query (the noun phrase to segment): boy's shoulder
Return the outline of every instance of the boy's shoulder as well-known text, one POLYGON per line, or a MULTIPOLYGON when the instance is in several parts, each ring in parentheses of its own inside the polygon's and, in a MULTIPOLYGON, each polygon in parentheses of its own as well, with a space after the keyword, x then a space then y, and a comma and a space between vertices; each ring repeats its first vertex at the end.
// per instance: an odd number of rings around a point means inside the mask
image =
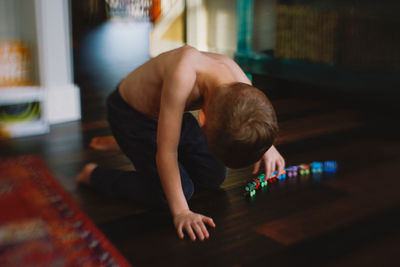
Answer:
POLYGON ((195 48, 190 46, 184 46, 177 49, 164 53, 159 56, 157 65, 160 69, 160 73, 163 80, 168 79, 168 80, 173 79, 185 80, 191 76, 196 76, 196 72, 202 65, 201 55, 199 51, 195 48))
POLYGON ((200 51, 193 47, 188 45, 186 45, 181 47, 164 53, 159 55, 158 57, 160 61, 166 61, 172 65, 192 60, 195 57, 197 57, 201 55, 200 51))

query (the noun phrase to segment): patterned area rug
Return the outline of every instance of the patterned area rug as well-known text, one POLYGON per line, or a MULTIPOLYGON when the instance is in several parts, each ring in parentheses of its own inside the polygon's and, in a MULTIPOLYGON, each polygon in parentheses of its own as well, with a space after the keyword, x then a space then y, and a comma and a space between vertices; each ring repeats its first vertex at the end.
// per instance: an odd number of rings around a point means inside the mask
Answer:
POLYGON ((85 215, 51 174, 41 158, 33 156, 21 156, 23 157, 0 159, 0 266, 127 266, 131 266, 116 249, 96 227, 92 221, 85 215))

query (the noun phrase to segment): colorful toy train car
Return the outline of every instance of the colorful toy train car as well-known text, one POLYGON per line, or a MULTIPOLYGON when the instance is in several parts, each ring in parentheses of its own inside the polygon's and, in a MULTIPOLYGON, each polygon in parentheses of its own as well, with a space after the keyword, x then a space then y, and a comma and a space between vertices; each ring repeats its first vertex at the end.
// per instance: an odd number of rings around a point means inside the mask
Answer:
POLYGON ((286 179, 286 177, 295 177, 299 175, 303 176, 312 173, 316 175, 322 174, 324 172, 329 173, 333 173, 337 171, 337 161, 326 161, 324 162, 313 162, 310 164, 301 164, 297 166, 292 166, 288 167, 284 170, 278 176, 276 171, 268 178, 265 177, 265 174, 262 174, 255 178, 249 183, 245 187, 245 193, 244 195, 252 197, 256 194, 256 191, 267 186, 269 182, 270 183, 280 180, 286 179))
POLYGON ((298 166, 298 170, 300 171, 298 171, 300 175, 309 175, 310 173, 310 165, 308 164, 301 164, 298 166))
POLYGON ((298 167, 296 166, 291 166, 286 168, 286 172, 288 177, 294 177, 298 175, 298 167))
POLYGON ((323 163, 321 162, 312 162, 311 165, 311 171, 313 174, 316 173, 322 173, 323 171, 323 163))

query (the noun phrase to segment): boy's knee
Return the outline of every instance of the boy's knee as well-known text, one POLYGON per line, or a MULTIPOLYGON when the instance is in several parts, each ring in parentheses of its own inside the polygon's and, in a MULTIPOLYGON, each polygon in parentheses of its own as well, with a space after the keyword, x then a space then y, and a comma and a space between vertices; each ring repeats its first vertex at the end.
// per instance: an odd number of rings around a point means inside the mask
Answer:
POLYGON ((192 196, 194 193, 194 186, 193 182, 190 178, 189 175, 186 170, 181 163, 180 165, 179 163, 179 168, 180 172, 182 189, 186 200, 189 200, 192 196))
MULTIPOLYGON (((161 192, 158 196, 154 198, 151 204, 152 204, 155 206, 157 206, 167 210, 169 209, 169 204, 167 200, 164 192, 161 192)), ((193 183, 184 183, 186 184, 182 184, 182 187, 184 195, 187 201, 193 196, 194 192, 194 187, 193 183)))
MULTIPOLYGON (((190 200, 194 193, 194 187, 193 183, 189 182, 191 183, 186 183, 182 184, 182 187, 185 198, 188 202, 190 200)), ((160 206, 165 209, 169 210, 169 205, 168 200, 167 202, 164 192, 160 198, 159 198, 158 202, 158 206, 160 206)))
POLYGON ((192 197, 192 196, 194 193, 194 185, 192 181, 188 179, 189 180, 187 180, 183 182, 182 180, 182 187, 184 195, 187 201, 188 200, 192 197))
POLYGON ((198 185, 201 187, 208 189, 218 188, 225 180, 227 176, 227 168, 222 165, 217 168, 214 168, 212 172, 204 174, 207 178, 208 179, 204 179, 200 178, 197 181, 198 185))
POLYGON ((225 180, 227 176, 227 168, 224 166, 222 166, 216 171, 215 176, 215 187, 219 187, 225 180))

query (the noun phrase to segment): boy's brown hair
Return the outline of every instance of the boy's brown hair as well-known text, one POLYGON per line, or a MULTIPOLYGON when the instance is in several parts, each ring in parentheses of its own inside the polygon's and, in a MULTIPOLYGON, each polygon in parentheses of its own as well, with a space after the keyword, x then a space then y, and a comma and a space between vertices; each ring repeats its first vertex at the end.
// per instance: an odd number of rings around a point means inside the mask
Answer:
POLYGON ((207 107, 207 119, 203 129, 208 143, 211 150, 227 167, 234 168, 242 168, 258 161, 262 156, 272 145, 278 133, 278 127, 275 112, 270 102, 264 93, 254 87, 244 83, 238 82, 224 85, 216 90, 214 96, 210 101, 207 107))

